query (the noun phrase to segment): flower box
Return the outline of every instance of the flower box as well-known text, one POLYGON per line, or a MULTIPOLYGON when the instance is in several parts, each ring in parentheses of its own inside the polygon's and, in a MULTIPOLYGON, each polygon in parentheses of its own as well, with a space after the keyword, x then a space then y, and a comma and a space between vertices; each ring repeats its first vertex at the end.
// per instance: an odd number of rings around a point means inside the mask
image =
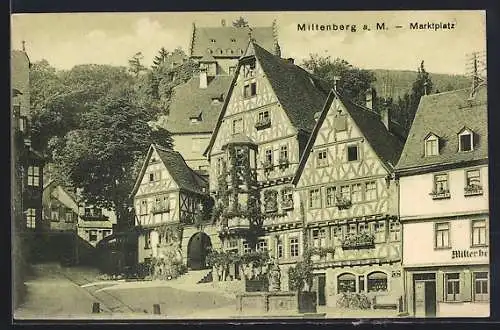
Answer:
POLYGON ((289 162, 288 158, 280 158, 278 162, 279 164, 280 169, 287 168, 289 166, 289 162))
POLYGON ((264 171, 269 172, 267 171, 272 171, 274 167, 273 163, 269 162, 265 162, 263 165, 264 169, 264 171))
POLYGON ((153 206, 152 210, 150 211, 154 214, 165 213, 171 212, 170 211, 169 207, 165 206, 153 206))
POLYGON ((450 193, 448 189, 444 189, 439 191, 433 190, 430 194, 432 198, 433 199, 444 199, 449 198, 451 197, 450 193))
POLYGON ((483 190, 482 186, 476 185, 471 185, 464 187, 464 196, 482 195, 483 194, 483 190))
POLYGON ((343 198, 344 197, 338 197, 337 196, 335 205, 337 206, 339 210, 342 210, 350 208, 352 205, 352 204, 351 200, 343 198))
POLYGON ((268 117, 257 121, 255 125, 255 128, 259 130, 261 129, 265 129, 270 127, 271 125, 271 119, 272 118, 268 117))
POLYGON ((293 209, 293 200, 291 199, 287 200, 283 200, 281 203, 282 209, 284 210, 288 210, 293 209))
POLYGON ((375 237, 373 234, 364 233, 345 237, 341 244, 343 250, 357 249, 368 248, 373 248, 375 244, 375 237))

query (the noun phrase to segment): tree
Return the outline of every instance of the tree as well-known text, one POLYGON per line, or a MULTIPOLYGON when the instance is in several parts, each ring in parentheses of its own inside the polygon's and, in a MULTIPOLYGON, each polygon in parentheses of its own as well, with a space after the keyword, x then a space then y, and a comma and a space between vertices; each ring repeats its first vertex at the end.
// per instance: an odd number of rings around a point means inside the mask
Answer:
POLYGON ((79 128, 69 132, 62 138, 56 138, 51 141, 53 160, 57 164, 59 172, 66 176, 72 185, 83 189, 83 197, 86 202, 115 211, 119 228, 125 228, 133 223, 131 202, 128 198, 136 179, 144 153, 151 143, 159 143, 166 147, 172 147, 171 138, 167 131, 160 129, 152 129, 148 122, 154 118, 150 111, 134 104, 132 100, 134 93, 128 88, 123 86, 110 91, 109 95, 102 99, 87 112, 81 115, 81 124, 79 128))
POLYGON ((153 67, 152 65, 153 70, 156 69, 165 63, 169 55, 169 52, 163 47, 159 50, 159 54, 154 57, 153 62, 153 67))
POLYGON ((333 85, 336 77, 340 78, 337 88, 347 97, 358 103, 363 104, 365 103, 366 92, 370 87, 372 83, 376 80, 374 73, 368 70, 360 69, 352 65, 345 60, 338 58, 332 60, 330 56, 323 57, 316 54, 310 54, 310 58, 304 61, 302 65, 309 71, 333 85))
POLYGON ((233 27, 239 27, 237 28, 247 27, 249 26, 247 21, 241 15, 238 19, 232 22, 233 27))
POLYGON ((139 76, 141 72, 147 70, 145 66, 141 63, 144 57, 143 58, 142 52, 137 52, 129 61, 129 70, 135 77, 139 76))

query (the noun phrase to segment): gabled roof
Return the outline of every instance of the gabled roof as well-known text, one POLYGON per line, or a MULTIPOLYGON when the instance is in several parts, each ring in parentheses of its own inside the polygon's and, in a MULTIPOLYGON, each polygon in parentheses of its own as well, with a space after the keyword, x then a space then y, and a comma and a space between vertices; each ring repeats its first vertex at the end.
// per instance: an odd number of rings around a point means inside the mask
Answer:
POLYGON ((130 196, 133 197, 136 193, 141 183, 153 151, 156 151, 171 177, 180 189, 202 194, 207 190, 208 186, 207 181, 191 169, 186 163, 182 156, 179 152, 167 149, 158 145, 151 145, 144 161, 142 167, 130 196))
POLYGON ((293 180, 293 185, 297 183, 307 162, 311 150, 314 145, 317 135, 323 123, 326 118, 332 103, 336 99, 340 100, 349 115, 359 129, 361 133, 388 171, 392 171, 398 159, 404 144, 398 136, 387 130, 385 126, 381 120, 380 115, 369 109, 355 103, 344 97, 338 92, 332 89, 329 94, 322 111, 310 136, 293 180))
MULTIPOLYGON (((254 52, 256 58, 259 62, 265 75, 269 82, 281 106, 296 129, 311 132, 315 125, 314 114, 322 109, 330 88, 328 83, 313 75, 301 68, 279 57, 273 55, 252 41, 247 48, 247 52, 251 53, 254 52)), ((204 154, 207 154, 213 145, 219 127, 223 118, 238 75, 235 75, 224 104, 220 112, 216 127, 212 135, 211 140, 204 154)), ((242 62, 239 62, 237 72, 238 72, 242 62)))
POLYGON ((467 161, 486 160, 488 156, 487 100, 487 89, 485 85, 478 89, 474 98, 469 101, 470 89, 464 89, 436 94, 428 95, 422 97, 401 156, 396 168, 401 170, 419 167, 462 162, 467 161), (474 150, 469 152, 458 152, 458 134, 465 126, 474 132, 474 150), (423 144, 424 138, 431 132, 440 138, 440 146, 439 155, 425 158, 423 144))
POLYGON ((157 123, 172 133, 209 133, 213 132, 217 122, 218 115, 222 106, 222 102, 214 102, 213 99, 222 97, 226 99, 226 94, 231 82, 232 76, 215 76, 208 84, 207 88, 203 89, 199 87, 199 76, 195 76, 185 83, 176 87, 173 94, 169 107, 169 115, 161 118, 157 123), (201 112, 201 121, 194 123, 191 122, 191 118, 198 118, 201 112))
POLYGON ((269 51, 274 50, 274 43, 275 39, 272 27, 234 27, 230 26, 208 27, 194 27, 191 43, 190 54, 191 57, 202 57, 210 48, 214 57, 231 57, 238 58, 245 49, 249 41, 250 35, 250 30, 253 39, 269 51), (217 51, 222 49, 222 55, 217 51))

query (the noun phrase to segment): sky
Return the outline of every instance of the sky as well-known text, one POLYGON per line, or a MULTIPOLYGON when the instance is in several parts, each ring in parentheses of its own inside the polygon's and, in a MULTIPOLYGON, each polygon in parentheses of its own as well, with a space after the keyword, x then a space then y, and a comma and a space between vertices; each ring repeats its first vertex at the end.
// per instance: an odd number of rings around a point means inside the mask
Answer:
POLYGON ((127 66, 128 60, 139 51, 144 55, 144 64, 151 65, 152 59, 161 47, 171 50, 181 46, 187 53, 193 22, 198 26, 220 26, 222 18, 229 24, 240 16, 245 17, 251 26, 270 26, 275 18, 278 26, 278 37, 283 57, 293 57, 299 64, 312 53, 334 58, 339 57, 358 67, 368 69, 383 69, 416 70, 421 61, 425 61, 426 70, 433 73, 465 74, 467 57, 474 51, 486 51, 486 24, 484 11, 405 11, 325 12, 201 12, 179 13, 51 13, 17 14, 11 16, 11 44, 13 49, 20 49, 24 39, 29 58, 33 62, 45 59, 53 66, 59 69, 69 69, 78 64, 106 64, 127 66), (324 31, 299 31, 296 26, 304 24, 356 25, 356 33, 350 30, 324 31), (450 23, 451 29, 429 30, 410 30, 410 23, 428 24, 426 23, 450 23), (385 24, 387 30, 376 30, 376 22, 385 24), (371 30, 362 30, 365 23, 371 30), (399 24, 403 28, 395 28, 399 24))

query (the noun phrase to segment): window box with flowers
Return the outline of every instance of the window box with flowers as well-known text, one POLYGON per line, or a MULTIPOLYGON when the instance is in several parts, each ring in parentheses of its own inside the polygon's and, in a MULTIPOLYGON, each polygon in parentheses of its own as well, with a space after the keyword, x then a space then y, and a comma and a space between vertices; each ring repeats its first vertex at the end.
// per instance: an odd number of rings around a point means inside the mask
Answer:
POLYGON ((267 161, 263 163, 264 170, 265 172, 269 172, 273 170, 274 166, 272 162, 268 161, 267 161))
POLYGON ((451 197, 449 189, 440 189, 438 190, 433 190, 430 194, 432 198, 432 199, 436 200, 437 199, 446 199, 451 197))
POLYGON ((481 185, 473 184, 472 184, 465 187, 464 188, 464 196, 468 196, 481 195, 483 194, 483 189, 481 185))
POLYGON ((352 205, 352 204, 351 200, 344 197, 340 195, 337 195, 335 205, 339 208, 337 209, 342 210, 349 209, 352 205))
POLYGON ((366 248, 373 248, 375 244, 375 237, 373 234, 367 233, 361 233, 359 234, 346 236, 343 240, 341 245, 343 250, 357 249, 366 248))
POLYGON ((289 166, 289 162, 288 158, 282 157, 280 157, 278 162, 280 170, 281 169, 283 169, 288 167, 289 166))
POLYGON ((269 117, 263 117, 258 119, 255 125, 255 128, 258 130, 269 128, 271 125, 271 118, 269 117))
POLYGON ((153 205, 152 208, 151 212, 154 214, 165 213, 169 213, 170 211, 169 205, 153 205))
POLYGON ((282 209, 284 210, 288 210, 293 209, 294 205, 293 207, 293 199, 286 199, 282 201, 282 209))
POLYGON ((264 193, 264 201, 265 209, 266 213, 274 213, 278 211, 277 198, 277 191, 273 190, 266 190, 264 193))

